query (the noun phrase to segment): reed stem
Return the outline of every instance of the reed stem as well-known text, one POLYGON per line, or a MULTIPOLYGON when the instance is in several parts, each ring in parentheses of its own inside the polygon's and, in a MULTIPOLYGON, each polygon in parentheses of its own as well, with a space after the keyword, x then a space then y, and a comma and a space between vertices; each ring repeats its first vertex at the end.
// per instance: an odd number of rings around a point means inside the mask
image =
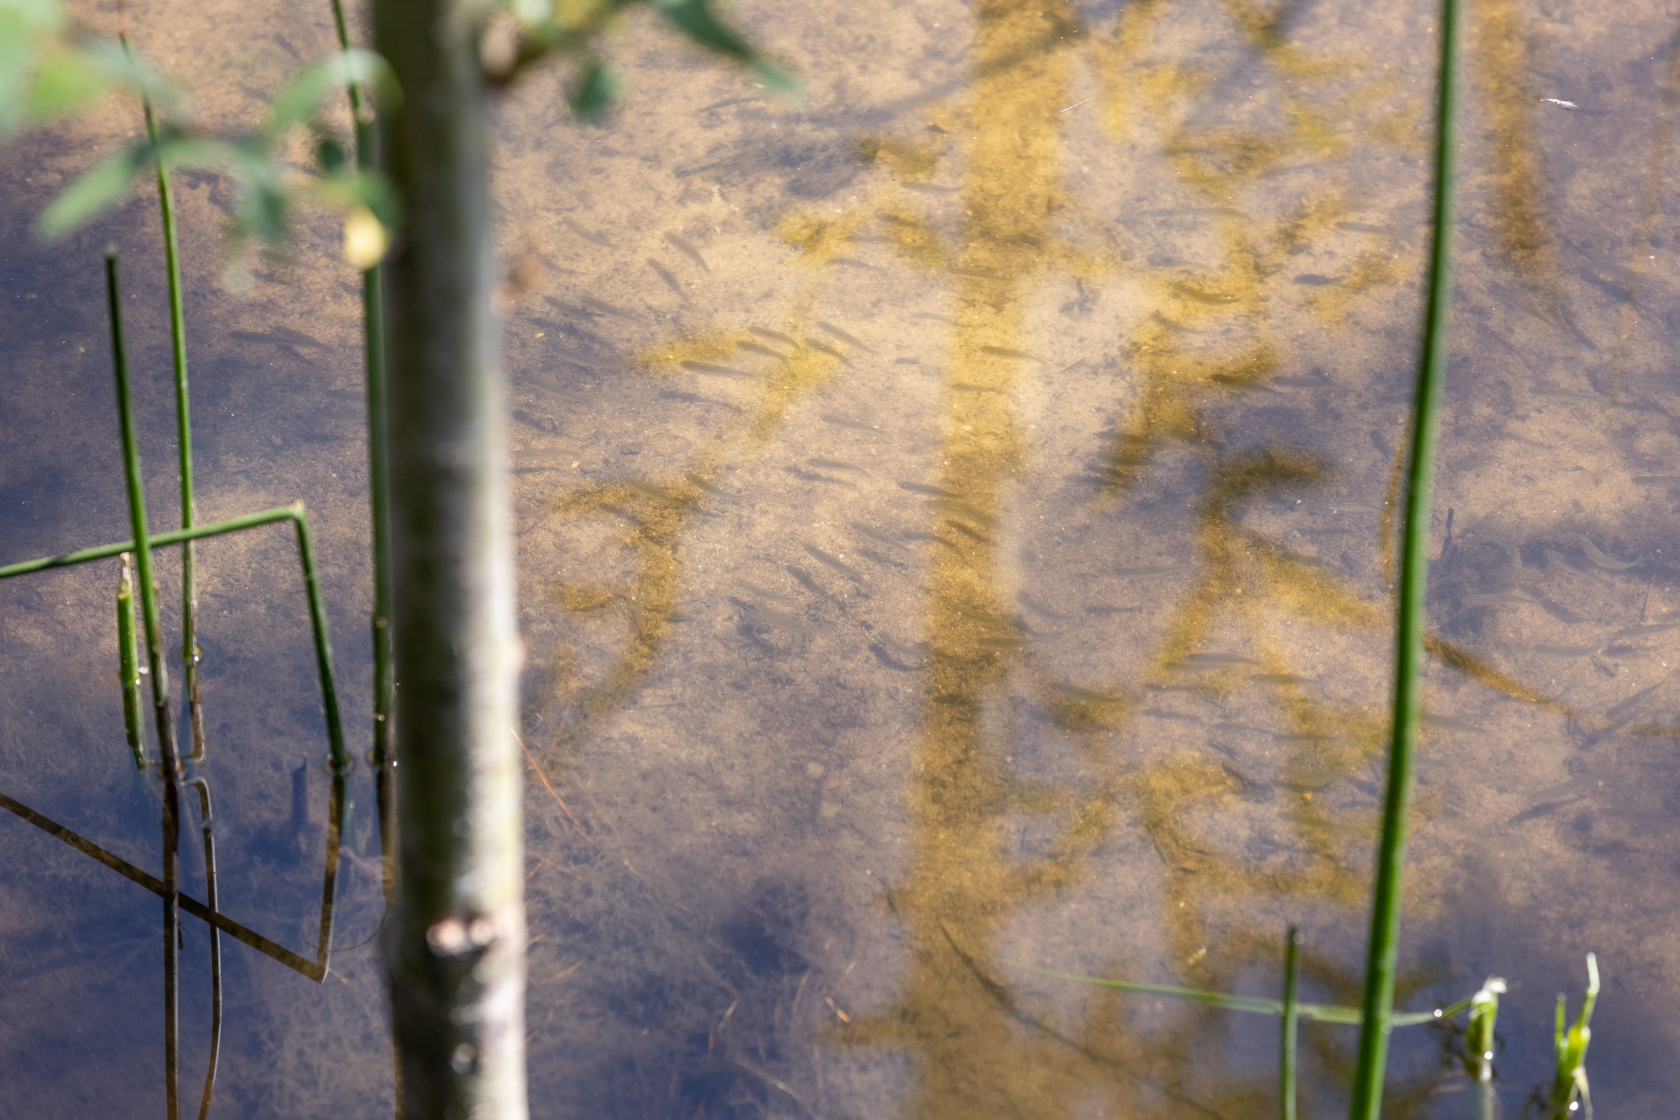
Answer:
POLYGON ((1297 1120, 1297 1106, 1296 1093, 1299 1019, 1297 999, 1298 977, 1298 957, 1301 940, 1298 928, 1290 925, 1286 935, 1280 1071, 1280 1115, 1283 1120, 1297 1120))
POLYGON ((145 750, 138 653, 134 623, 132 565, 131 553, 123 552, 121 556, 120 575, 117 603, 119 670, 123 702, 123 712, 128 742, 138 771, 144 771, 147 765, 145 750))
MULTIPOLYGON (((388 763, 394 759, 395 679, 391 625, 392 603, 388 477, 388 427, 386 414, 383 268, 377 265, 363 272, 364 346, 374 591, 371 622, 374 670, 374 732, 372 759, 376 770, 382 851, 393 854, 395 817, 390 802, 388 763)), ((378 130, 372 104, 359 82, 346 85, 355 134, 357 167, 364 172, 375 170, 378 164, 378 130)), ((351 40, 342 0, 333 0, 331 4, 340 50, 350 50, 351 40)), ((388 860, 385 888, 388 901, 394 890, 394 860, 388 860)))
POLYGON ((180 769, 169 705, 169 688, 156 588, 152 574, 151 548, 129 383, 118 280, 118 253, 113 247, 105 255, 108 304, 113 348, 114 369, 128 501, 134 539, 106 556, 132 550, 135 556, 151 681, 151 693, 166 783, 176 782, 180 769))
MULTIPOLYGON (((292 506, 276 508, 205 525, 146 538, 147 547, 159 547, 231 533, 280 521, 293 521, 296 530, 300 565, 308 599, 334 771, 347 774, 352 763, 344 746, 328 625, 304 505, 295 502, 292 506)), ((135 541, 124 541, 16 564, 0 568, 0 579, 106 558, 138 550, 135 541)), ((156 622, 156 594, 150 596, 148 622, 156 622)), ((167 720, 167 686, 165 682, 163 716, 167 720)), ((158 664, 158 650, 150 648, 154 665, 158 664)), ((179 773, 179 758, 167 772, 179 773)), ((157 694, 157 680, 153 680, 154 698, 157 694)), ((131 488, 131 502, 138 501, 131 488)), ((132 426, 131 415, 124 422, 132 426)))
MULTIPOLYGON (((240 516, 184 530, 158 534, 149 538, 150 546, 155 549, 191 540, 204 539, 276 522, 294 519, 297 515, 295 507, 287 506, 240 516)), ((0 579, 8 578, 112 557, 135 550, 135 541, 128 540, 0 567, 0 579)))
MULTIPOLYGON (((1282 1000, 1246 996, 1061 973, 1016 962, 1003 961, 1013 967, 1042 976, 1103 988, 1174 999, 1239 1012, 1277 1016, 1284 1015, 1285 1006, 1282 1000)), ((1353 1007, 1296 1002, 1296 1016, 1301 1020, 1357 1026, 1362 1022, 1362 1009, 1353 1007)), ((1450 1020, 1471 1007, 1474 997, 1470 996, 1450 1005, 1424 1012, 1405 1012, 1392 1014, 1392 1025, 1402 1027, 1450 1020)))
MULTIPOLYGON (((176 403, 181 529, 192 529, 195 516, 194 479, 183 292, 178 251, 178 240, 170 179, 165 162, 157 157, 155 165, 165 253, 170 320, 172 358, 176 403)), ((203 759, 205 749, 198 669, 202 653, 196 641, 196 550, 190 539, 182 544, 182 621, 183 687, 192 735, 191 761, 203 759)), ((142 98, 142 107, 149 141, 155 149, 159 140, 155 115, 149 100, 142 98)), ((129 50, 127 36, 121 36, 125 52, 129 50)))
POLYGON ((319 583, 305 506, 299 501, 291 507, 310 614, 331 752, 333 772, 341 777, 351 769, 351 761, 344 744, 335 680, 329 629, 319 583))
MULTIPOLYGON (((210 1052, 198 1120, 207 1120, 219 1062, 223 1012, 222 967, 219 928, 209 925, 212 992, 212 1014, 210 1052)), ((198 790, 206 875, 206 903, 212 912, 219 909, 217 872, 212 823, 212 809, 208 782, 202 776, 189 783, 198 790)))
POLYGON ((1380 1115, 1396 971, 1402 885, 1416 733, 1419 720, 1422 640, 1427 596, 1428 538, 1437 415, 1448 354, 1454 200, 1457 157, 1457 120, 1460 43, 1458 0, 1442 0, 1435 165, 1434 231, 1421 360, 1414 405, 1399 592, 1395 695, 1383 827, 1377 859, 1360 1043, 1350 1110, 1351 1120, 1376 1120, 1380 1115))
POLYGON ((179 1109, 178 1077, 179 869, 178 863, 180 763, 170 714, 168 683, 156 589, 152 574, 151 549, 128 375, 118 276, 118 254, 113 246, 105 255, 108 307, 112 336, 114 368, 128 498, 147 647, 153 705, 160 745, 164 783, 162 824, 164 929, 166 1096, 168 1120, 177 1120, 179 1109))

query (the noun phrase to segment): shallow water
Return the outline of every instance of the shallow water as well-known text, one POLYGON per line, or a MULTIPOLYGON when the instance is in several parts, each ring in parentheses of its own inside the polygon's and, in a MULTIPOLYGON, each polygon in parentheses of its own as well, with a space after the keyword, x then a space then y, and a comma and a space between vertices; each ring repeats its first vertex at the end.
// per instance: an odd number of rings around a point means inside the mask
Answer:
MULTIPOLYGON (((526 677, 531 1113, 540 1117, 1260 1115, 1273 1109, 1275 1023, 1078 986, 1021 968, 1276 995, 1284 928, 1304 929, 1306 999, 1357 1000, 1388 695, 1393 488, 1415 369, 1429 184, 1432 6, 1370 14, 1328 5, 927 3, 737 6, 733 15, 809 83, 804 102, 779 102, 640 20, 613 44, 630 89, 608 124, 569 121, 555 71, 529 79, 499 107, 495 162, 526 677)), ((1676 1090, 1680 793, 1673 711, 1680 400, 1663 356, 1680 322, 1671 162, 1676 25, 1655 7, 1487 4, 1471 16, 1453 350, 1441 430, 1428 688, 1402 947, 1404 1007, 1436 1007, 1505 975, 1500 1086, 1510 1116, 1548 1072, 1552 1000, 1579 996, 1589 949, 1605 972, 1588 1069, 1605 1115, 1659 1117, 1676 1090)), ((221 282, 223 184, 180 182, 201 521, 305 499, 318 532, 347 725, 364 753, 369 692, 358 288, 324 217, 304 222, 290 260, 233 292, 221 282)), ((156 201, 149 194, 50 250, 27 233, 48 198, 139 122, 116 103, 3 153, 0 563, 126 537, 98 250, 121 240, 154 525, 177 517, 156 201)), ((308 958, 316 951, 330 775, 303 597, 289 538, 277 526, 201 547, 201 607, 221 911, 308 958)), ((155 1115, 164 1105, 157 898, 11 815, 7 815, 0 1084, 17 1115, 155 1115)), ((0 583, 0 791, 156 875, 159 791, 129 764, 112 667, 114 561, 0 583)), ((257 1116, 384 1113, 393 1095, 377 930, 381 906, 367 766, 354 775, 329 975, 319 984, 224 938, 226 1021, 213 1112, 257 1116)), ((326 11, 194 5, 129 13, 136 43, 184 80, 217 128, 248 128, 285 77, 332 43, 326 11)), ((1475 1114, 1444 1030, 1396 1033, 1391 1113, 1444 1118, 1475 1114)), ((182 988, 183 1100, 196 1104, 208 1050, 207 934, 186 920, 182 988)), ((1339 1114, 1355 1031, 1305 1028, 1304 1114, 1339 1114)), ((198 848, 187 846, 187 891, 203 897, 198 848)), ((159 555, 167 623, 177 562, 159 555)), ((109 33, 114 10, 78 10, 109 33)))

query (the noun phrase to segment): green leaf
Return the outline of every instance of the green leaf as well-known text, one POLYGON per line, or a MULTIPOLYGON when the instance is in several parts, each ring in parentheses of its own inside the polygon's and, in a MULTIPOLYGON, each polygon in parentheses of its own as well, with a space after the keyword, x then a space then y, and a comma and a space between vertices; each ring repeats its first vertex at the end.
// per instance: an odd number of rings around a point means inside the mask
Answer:
POLYGON ((88 37, 79 41, 77 48, 88 66, 104 74, 111 85, 127 89, 147 101, 165 117, 179 116, 186 107, 186 100, 160 73, 137 58, 118 41, 88 37))
POLYGON ((663 16, 696 43, 733 59, 747 66, 767 86, 779 92, 790 94, 798 92, 800 85, 797 79, 762 55, 745 40, 716 17, 709 0, 652 0, 663 16))
POLYGON ((150 165, 153 154, 152 144, 145 142, 123 150, 95 164, 55 198, 38 220, 37 230, 49 240, 62 237, 122 201, 139 173, 150 165))
POLYGON ((291 82, 275 101, 263 130, 266 137, 272 140, 294 125, 310 119, 325 98, 352 83, 364 84, 372 89, 379 104, 388 111, 400 102, 400 93, 393 71, 381 56, 361 48, 351 48, 315 63, 291 82))
POLYGON ((574 112, 587 117, 596 117, 603 113, 617 98, 617 82, 610 68, 597 56, 590 55, 580 61, 577 74, 568 92, 568 101, 574 112))
POLYGON ((32 78, 44 47, 60 29, 62 20, 56 4, 49 0, 0 0, 0 136, 4 136, 20 125, 24 118, 32 78))
POLYGON ((37 72, 33 88, 29 92, 26 115, 33 119, 52 117, 80 110, 99 100, 108 92, 112 84, 108 75, 81 51, 62 48, 48 56, 37 72))

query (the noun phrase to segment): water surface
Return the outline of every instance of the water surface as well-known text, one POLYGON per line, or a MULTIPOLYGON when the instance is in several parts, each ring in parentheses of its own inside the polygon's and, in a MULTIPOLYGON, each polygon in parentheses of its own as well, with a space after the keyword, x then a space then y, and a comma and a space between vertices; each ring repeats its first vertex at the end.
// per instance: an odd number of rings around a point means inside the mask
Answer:
MULTIPOLYGON (((1285 926, 1303 927, 1309 999, 1357 1001, 1388 705, 1397 455, 1406 437, 1426 251, 1435 28, 1428 4, 1364 14, 1327 5, 923 3, 737 5, 732 15, 808 80, 805 101, 781 102, 638 20, 610 48, 630 79, 623 107, 602 126, 568 119, 559 71, 536 75, 499 105, 494 163, 523 635, 533 1116, 1255 1116, 1273 1109, 1275 1023, 1075 986, 1019 967, 1275 995, 1285 926)), ((1482 4, 1471 15, 1454 331, 1432 541, 1431 654, 1402 948, 1404 1006, 1428 1009, 1507 976, 1499 1082, 1510 1115, 1546 1075, 1555 993, 1579 994, 1590 949, 1605 973, 1589 1069, 1605 1114, 1657 1117, 1674 1094, 1679 787, 1670 657, 1680 654, 1677 397, 1665 357, 1680 316, 1669 191, 1677 29, 1655 8, 1482 4)), ((261 266, 243 292, 221 283, 223 184, 181 183, 202 520, 304 498, 317 520, 349 723, 364 751, 369 672, 358 291, 327 218, 304 222, 288 265, 261 266)), ((154 522, 176 517, 155 199, 145 195, 57 248, 36 246, 26 226, 54 191, 138 124, 116 103, 6 152, 0 537, 9 561, 125 536, 97 250, 124 242, 154 522)), ((330 775, 302 596, 288 540, 279 531, 206 545, 201 563, 221 910, 309 958, 318 926, 330 775)), ((161 953, 155 897, 8 816, 4 1081, 18 1114, 154 1115, 162 1106, 161 953)), ((156 874, 158 791, 129 770, 113 673, 112 562, 1 585, 0 790, 156 874)), ((375 933, 381 908, 367 767, 356 773, 329 975, 318 985, 241 945, 226 944, 227 1026, 213 1111, 277 1117, 390 1108, 390 1051, 375 933)), ((326 12, 196 6, 128 13, 137 43, 183 79, 217 127, 247 128, 285 77, 332 43, 326 12)), ((1396 1115, 1472 1115, 1444 1029, 1397 1034, 1390 1087, 1396 1115)), ((208 1038, 207 935, 186 923, 182 1077, 196 1103, 208 1038)), ((1339 1114, 1356 1034, 1306 1029, 1306 1114, 1339 1114)))

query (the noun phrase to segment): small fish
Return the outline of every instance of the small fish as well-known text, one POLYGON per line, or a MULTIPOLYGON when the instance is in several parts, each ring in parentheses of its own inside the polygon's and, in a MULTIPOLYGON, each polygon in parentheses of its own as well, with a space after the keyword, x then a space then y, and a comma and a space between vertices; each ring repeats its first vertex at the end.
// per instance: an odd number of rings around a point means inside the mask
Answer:
POLYGON ((927 183, 922 183, 900 180, 899 184, 902 188, 922 193, 941 194, 958 193, 961 188, 927 183))
POLYGON ((269 332, 231 331, 230 337, 241 342, 297 347, 309 347, 324 350, 330 350, 328 346, 303 333, 287 328, 278 328, 269 332))
POLYGON ((798 634, 811 634, 821 629, 820 625, 807 623, 768 606, 754 605, 754 613, 762 623, 776 629, 798 634))
POLYGON ((641 322, 645 321, 644 317, 635 312, 609 304, 593 297, 585 295, 580 298, 580 303, 588 310, 599 314, 634 322, 641 322))
POLYGON ((1195 302, 1211 305, 1220 305, 1229 304, 1235 301, 1237 297, 1230 294, 1207 292, 1180 282, 1175 282, 1169 286, 1181 296, 1195 302))
POLYGON ((572 349, 551 344, 548 349, 556 356, 564 361, 591 369, 609 371, 619 369, 617 361, 600 359, 572 349))
POLYGON ((1193 671, 1204 671, 1241 665, 1260 666, 1259 662, 1245 656, 1229 653, 1198 653, 1188 655, 1182 660, 1172 663, 1169 667, 1193 671))
POLYGON ((771 341, 781 342, 798 350, 799 344, 795 338, 778 331, 756 327, 748 327, 749 332, 771 341))
POLYGON ((770 348, 754 342, 744 342, 739 345, 737 349, 766 356, 779 360, 783 358, 782 354, 770 348))
POLYGON ((1629 712, 1642 701, 1666 684, 1670 678, 1666 677, 1654 684, 1630 696, 1607 710, 1605 714, 1608 719, 1615 720, 1620 718, 1629 712))
POLYGON ((588 403, 584 397, 549 386, 538 383, 531 383, 527 387, 533 391, 542 395, 568 403, 580 405, 588 403))
POLYGON ((1007 620, 988 613, 967 608, 957 604, 953 604, 953 609, 959 614, 970 619, 997 626, 1004 627, 1008 626, 1007 620))
POLYGON ((1680 476, 1635 476, 1631 480, 1634 484, 1643 486, 1662 487, 1680 487, 1680 476))
POLYGON ((679 364, 689 371, 703 374, 723 376, 738 379, 757 379, 757 375, 744 371, 712 364, 693 361, 684 361, 679 364))
POLYGON ((696 394, 673 390, 664 390, 659 393, 660 398, 664 399, 684 401, 690 403, 701 403, 723 408, 740 414, 742 410, 738 407, 727 402, 719 401, 696 394))
POLYGON ((770 590, 745 580, 737 580, 736 585, 756 597, 786 603, 794 603, 798 601, 795 597, 770 590))
POLYGON ((1027 636, 1005 637, 984 636, 978 639, 978 644, 984 647, 1002 650, 1026 648, 1037 643, 1038 638, 1027 636))
POLYGON ((1554 550, 1548 549, 1543 549, 1543 555, 1548 563, 1559 567, 1578 575, 1587 576, 1592 574, 1575 564, 1562 554, 1554 550))
POLYGON ((1606 570, 1619 571, 1626 570, 1637 566, 1638 560, 1625 562, 1615 560, 1598 549, 1591 540, 1583 536, 1581 540, 1583 550, 1590 561, 1597 566, 1606 570))
POLYGON ((1163 565, 1156 566, 1119 567, 1112 570, 1115 574, 1123 576, 1142 576, 1157 575, 1180 571, 1178 565, 1163 565))
POLYGON ((1024 591, 1018 591, 1015 597, 1017 602, 1028 612, 1046 620, 1055 621, 1069 621, 1075 618, 1075 615, 1059 612, 1034 600, 1024 591))
POLYGON ((1330 507, 1334 511, 1381 513, 1383 507, 1372 503, 1349 499, 1342 499, 1334 502, 1330 507))
POLYGON ((953 267, 947 269, 951 274, 973 278, 1003 282, 1008 282, 1009 277, 995 271, 977 268, 953 267))
POLYGON ((1271 379, 1270 385, 1292 388, 1301 388, 1306 389, 1331 387, 1331 382, 1310 378, 1285 376, 1271 379))
POLYGON ((574 453, 570 450, 558 448, 530 448, 513 452, 514 461, 521 466, 551 463, 558 461, 575 459, 574 453))
POLYGON ((946 519, 943 524, 951 529, 980 543, 990 545, 996 545, 995 541, 976 530, 955 520, 946 519))
POLYGON ((909 660, 920 660, 926 657, 931 648, 928 643, 924 642, 908 645, 896 641, 882 631, 878 636, 883 646, 892 652, 909 660))
POLYGON ((1598 652, 1602 647, 1597 645, 1591 646, 1577 646, 1571 647, 1552 645, 1534 645, 1533 651, 1544 655, 1571 658, 1589 656, 1598 652))
POLYGON ((650 257, 645 261, 668 287, 683 300, 687 301, 688 297, 681 284, 674 275, 657 261, 650 257))
POLYGON ((1520 548, 1514 543, 1504 538, 1491 534, 1485 534, 1484 539, 1506 551, 1509 560, 1514 570, 1520 573, 1523 569, 1523 565, 1520 548))
POLYGON ((1357 222, 1335 222, 1336 228, 1346 231, 1391 236, 1396 232, 1390 227, 1357 222))
POLYGON ((915 482, 899 481, 899 487, 910 492, 934 497, 960 500, 962 496, 936 486, 915 482))
POLYGON ((958 325, 956 321, 944 316, 931 313, 919 312, 910 313, 910 318, 937 322, 954 327, 958 325))
POLYGON ((995 529, 1000 526, 999 520, 967 502, 942 497, 934 499, 931 504, 946 511, 968 518, 983 526, 995 529))
POLYGON ((835 570, 847 575, 860 583, 868 583, 869 579, 856 569, 842 560, 810 544, 801 544, 805 551, 820 563, 835 570))
POLYGON ((730 494, 709 482, 694 472, 687 472, 684 476, 686 480, 704 492, 723 499, 731 501, 740 500, 734 495, 730 494))
POLYGON ((1311 286, 1328 286, 1337 283, 1336 279, 1319 274, 1309 274, 1296 275, 1292 282, 1298 285, 1311 286))
POLYGON ((796 477, 806 481, 818 481, 847 488, 855 491, 859 488, 856 483, 829 475, 804 470, 797 465, 788 465, 785 470, 796 477))
POLYGON ((851 363, 845 355, 824 343, 816 340, 806 339, 804 344, 812 349, 836 359, 850 368, 851 363))
POLYGON ((690 243, 679 235, 673 232, 667 232, 664 236, 666 241, 690 259, 704 271, 710 273, 711 269, 698 250, 690 243))
POLYGON ((1003 390, 988 386, 965 382, 951 382, 950 386, 954 391, 977 393, 991 393, 1001 395, 1005 395, 1003 390))
POLYGON ((612 248, 615 244, 600 234, 586 229, 569 217, 562 217, 562 224, 577 236, 584 240, 605 248, 612 248))
POLYGON ((814 321, 815 326, 843 342, 865 351, 873 353, 875 348, 870 347, 840 328, 823 321, 814 321))
POLYGON ((984 353, 995 356, 1030 361, 1040 364, 1046 364, 1044 359, 1023 351, 1007 348, 988 345, 984 345, 979 348, 984 353))
POLYGON ((857 420, 830 414, 823 414, 820 418, 825 422, 858 430, 877 432, 883 431, 880 427, 857 420))
POLYGON ((1617 631, 1610 636, 1615 639, 1622 639, 1645 636, 1672 630, 1680 627, 1680 622, 1670 622, 1647 625, 1637 626, 1617 631))
POLYGON ((902 542, 861 522, 853 521, 849 525, 860 534, 873 542, 902 553, 908 553, 908 549, 902 542))
POLYGON ((1316 679, 1288 673, 1262 673, 1251 675, 1250 679, 1261 683, 1283 685, 1297 685, 1317 683, 1316 679))
POLYGON ((1103 704, 1124 702, 1124 698, 1116 695, 1100 692, 1072 684, 1060 682, 1054 682, 1048 687, 1054 692, 1069 700, 1078 702, 1103 704))
POLYGON ((1553 105, 1565 110, 1575 111, 1579 109, 1579 105, 1572 101, 1563 99, 1546 97, 1539 97, 1537 102, 1553 105))
POLYGON ((819 458, 812 458, 807 460, 810 465, 819 469, 846 471, 861 474, 868 476, 870 472, 863 468, 855 465, 839 461, 819 458))
POLYGON ((622 480, 632 489, 645 496, 667 505, 679 506, 688 504, 659 487, 631 478, 627 478, 622 480))
POLYGON ((1559 784, 1537 792, 1527 799, 1530 806, 1536 806, 1548 803, 1582 796, 1588 793, 1601 791, 1605 785, 1603 781, 1591 775, 1586 775, 1559 784))
POLYGON ((1437 715, 1425 712, 1420 714, 1419 719, 1422 725, 1436 730, 1458 732, 1483 733, 1483 729, 1452 717, 1437 715))
POLYGON ((1536 601, 1531 597, 1515 591, 1467 595, 1464 601, 1467 605, 1474 606, 1509 605, 1533 605, 1536 601))

